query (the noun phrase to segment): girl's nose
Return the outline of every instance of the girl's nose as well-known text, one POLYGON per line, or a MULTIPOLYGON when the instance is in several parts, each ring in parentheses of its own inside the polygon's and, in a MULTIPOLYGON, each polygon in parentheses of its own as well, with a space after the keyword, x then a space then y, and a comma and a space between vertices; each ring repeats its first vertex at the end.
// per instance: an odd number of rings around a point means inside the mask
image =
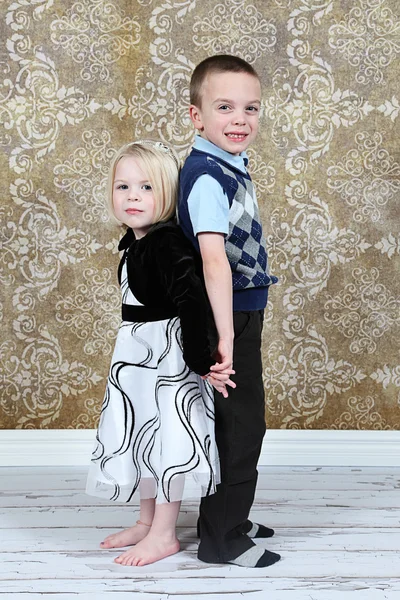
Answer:
POLYGON ((128 201, 135 202, 139 201, 141 200, 140 195, 139 193, 132 191, 131 191, 128 196, 128 201))

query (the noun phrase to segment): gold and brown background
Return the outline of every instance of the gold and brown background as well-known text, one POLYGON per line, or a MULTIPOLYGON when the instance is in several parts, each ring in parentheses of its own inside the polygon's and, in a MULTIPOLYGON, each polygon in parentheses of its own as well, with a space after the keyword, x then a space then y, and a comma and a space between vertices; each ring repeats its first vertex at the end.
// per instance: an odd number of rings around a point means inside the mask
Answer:
POLYGON ((11 0, 0 0, 1 246, 0 422, 2 428, 90 428, 96 426, 119 317, 119 292, 116 280, 118 230, 108 225, 104 202, 106 172, 113 150, 129 140, 144 136, 172 141, 183 159, 193 141, 193 131, 188 116, 188 82, 194 65, 206 57, 219 52, 238 54, 254 65, 263 80, 263 112, 258 142, 250 151, 250 166, 258 192, 272 272, 281 278, 270 294, 263 345, 268 427, 279 428, 352 429, 400 429, 400 278, 399 193, 400 7, 397 0, 11 0))

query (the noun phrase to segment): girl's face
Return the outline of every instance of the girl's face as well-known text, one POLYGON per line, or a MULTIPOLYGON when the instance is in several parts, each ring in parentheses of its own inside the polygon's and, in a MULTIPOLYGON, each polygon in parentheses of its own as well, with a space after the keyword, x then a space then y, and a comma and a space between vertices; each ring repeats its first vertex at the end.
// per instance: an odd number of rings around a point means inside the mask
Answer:
POLYGON ((114 213, 117 219, 132 229, 136 238, 140 238, 144 236, 150 228, 153 223, 155 205, 155 201, 151 184, 136 159, 131 156, 124 156, 117 162, 113 187, 113 203, 114 213))

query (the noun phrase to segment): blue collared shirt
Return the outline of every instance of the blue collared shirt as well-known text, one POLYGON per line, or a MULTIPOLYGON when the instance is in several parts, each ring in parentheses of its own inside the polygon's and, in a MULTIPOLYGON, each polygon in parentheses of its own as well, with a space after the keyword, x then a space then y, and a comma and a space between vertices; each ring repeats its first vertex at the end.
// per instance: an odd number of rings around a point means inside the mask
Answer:
MULTIPOLYGON (((210 232, 221 233, 225 235, 229 234, 229 213, 230 209, 228 199, 221 185, 211 175, 203 174, 195 182, 188 198, 188 209, 193 228, 194 234, 205 232, 210 232), (204 202, 204 198, 207 198, 207 202, 204 202)), ((211 154, 223 160, 236 168, 242 172, 247 173, 248 156, 245 151, 238 155, 234 155, 225 151, 211 142, 197 135, 193 147, 198 150, 211 154)))

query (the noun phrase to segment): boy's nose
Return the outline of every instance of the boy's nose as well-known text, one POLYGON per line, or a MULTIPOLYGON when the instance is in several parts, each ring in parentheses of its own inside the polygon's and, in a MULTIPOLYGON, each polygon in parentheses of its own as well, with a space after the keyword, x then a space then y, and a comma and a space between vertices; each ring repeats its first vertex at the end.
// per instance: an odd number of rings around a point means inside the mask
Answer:
POLYGON ((233 123, 238 125, 243 124, 247 123, 246 122, 245 114, 243 113, 238 113, 234 115, 233 123))

